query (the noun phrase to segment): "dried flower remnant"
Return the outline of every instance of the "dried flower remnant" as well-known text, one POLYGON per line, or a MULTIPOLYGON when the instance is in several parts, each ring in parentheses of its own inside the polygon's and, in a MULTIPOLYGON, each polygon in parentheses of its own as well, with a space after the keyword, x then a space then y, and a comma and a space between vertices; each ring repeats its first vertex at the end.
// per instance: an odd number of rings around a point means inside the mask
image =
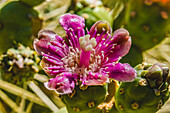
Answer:
POLYGON ((131 45, 131 38, 127 30, 123 29, 119 29, 114 32, 112 37, 111 34, 111 29, 107 22, 97 21, 91 28, 89 32, 88 29, 86 35, 84 29, 85 25, 84 22, 84 18, 81 17, 74 14, 66 14, 61 17, 59 21, 62 26, 66 32, 66 36, 68 43, 68 45, 63 38, 59 36, 53 32, 48 30, 41 30, 39 33, 39 38, 34 41, 34 48, 39 54, 43 56, 41 63, 41 65, 45 72, 51 77, 50 81, 45 83, 46 87, 50 89, 55 91, 60 94, 67 94, 72 92, 77 84, 81 86, 103 85, 109 82, 109 78, 116 79, 116 80, 125 82, 128 81, 133 81, 136 76, 136 71, 128 64, 124 64, 118 63, 119 59, 128 53, 131 45))

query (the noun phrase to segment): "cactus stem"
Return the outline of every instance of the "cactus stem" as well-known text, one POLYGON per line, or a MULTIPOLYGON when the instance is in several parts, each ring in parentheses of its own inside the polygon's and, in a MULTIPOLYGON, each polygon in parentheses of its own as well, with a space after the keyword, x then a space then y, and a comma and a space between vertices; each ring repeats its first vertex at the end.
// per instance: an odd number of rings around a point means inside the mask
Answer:
POLYGON ((80 109, 76 107, 73 107, 73 110, 77 112, 81 110, 80 109))
POLYGON ((124 94, 125 93, 124 88, 122 88, 119 90, 119 94, 124 94))
POLYGON ((119 107, 119 109, 123 111, 124 110, 122 105, 117 106, 119 107))
POLYGON ((139 108, 139 104, 136 102, 135 102, 131 104, 132 108, 134 109, 138 109, 139 108))
POLYGON ((73 92, 67 95, 70 97, 71 99, 75 94, 76 91, 74 89, 73 92))
POLYGON ((157 109, 160 109, 163 105, 163 103, 161 99, 158 104, 157 109))
POLYGON ((168 19, 168 15, 166 11, 161 11, 160 14, 163 19, 168 19))
POLYGON ((88 107, 91 108, 95 106, 95 105, 94 101, 90 101, 92 102, 88 102, 88 107))
POLYGON ((142 79, 139 81, 139 85, 142 86, 148 86, 148 83, 146 79, 142 79))
POLYGON ((79 86, 79 87, 81 90, 85 90, 89 87, 86 85, 82 85, 84 86, 79 86))

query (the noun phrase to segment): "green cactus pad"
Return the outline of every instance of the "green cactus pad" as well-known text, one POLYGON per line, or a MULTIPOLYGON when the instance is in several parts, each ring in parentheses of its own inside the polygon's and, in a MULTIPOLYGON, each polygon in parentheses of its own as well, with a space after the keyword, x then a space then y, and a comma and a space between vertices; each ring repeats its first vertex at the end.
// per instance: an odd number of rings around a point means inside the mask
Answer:
POLYGON ((105 99, 106 94, 107 90, 107 85, 104 86, 90 86, 86 88, 88 89, 82 89, 84 90, 80 89, 77 85, 75 89, 75 90, 76 91, 71 94, 66 95, 62 95, 61 97, 63 101, 66 105, 68 110, 68 113, 75 113, 77 111, 79 113, 92 113, 94 110, 95 112, 96 113, 101 111, 98 109, 97 108, 98 105, 102 103, 105 99))
POLYGON ((46 0, 18 0, 21 2, 32 7, 40 4, 46 0))
MULTIPOLYGON (((116 102, 116 107, 120 113, 154 113, 161 108, 165 101, 163 103, 164 96, 166 95, 161 95, 157 96, 155 95, 154 90, 146 86, 143 86, 139 85, 139 81, 143 78, 137 77, 133 82, 129 82, 123 83, 121 85, 118 89, 115 96, 116 102), (123 88, 124 92, 125 93, 120 93, 123 88)), ((166 97, 170 96, 169 95, 169 92, 168 95, 166 97)))
POLYGON ((149 49, 160 43, 167 35, 167 34, 170 30, 170 10, 166 7, 163 6, 158 3, 155 3, 155 2, 149 5, 146 2, 145 4, 146 0, 131 0, 131 2, 127 3, 123 11, 119 16, 114 22, 114 28, 118 28, 123 26, 125 28, 129 31, 132 37, 133 43, 135 45, 142 51, 149 49))
POLYGON ((140 50, 146 50, 151 48, 156 45, 166 37, 166 34, 169 28, 168 28, 169 26, 168 25, 170 21, 169 21, 170 19, 166 19, 161 16, 161 12, 163 11, 166 12, 170 17, 170 10, 169 12, 166 8, 159 6, 159 4, 154 3, 151 5, 147 5, 144 3, 144 0, 139 0, 132 3, 136 3, 134 4, 131 5, 131 12, 129 13, 134 13, 134 15, 130 17, 129 22, 128 20, 127 28, 131 34, 133 39, 134 44, 135 44, 142 49, 140 50))
POLYGON ((20 42, 25 45, 32 45, 32 42, 31 37, 33 34, 34 32, 37 36, 37 34, 40 29, 42 24, 41 25, 42 20, 38 18, 38 12, 30 7, 26 6, 18 1, 8 2, 1 10, 0 8, 0 22, 1 26, 0 31, 0 54, 6 51, 6 50, 14 45, 13 41, 16 40, 14 41, 20 42))

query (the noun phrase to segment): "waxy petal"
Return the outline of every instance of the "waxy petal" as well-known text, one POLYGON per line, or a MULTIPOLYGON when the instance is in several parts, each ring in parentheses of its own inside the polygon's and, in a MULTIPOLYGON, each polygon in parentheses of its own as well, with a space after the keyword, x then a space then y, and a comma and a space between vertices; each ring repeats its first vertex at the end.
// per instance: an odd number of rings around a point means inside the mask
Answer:
POLYGON ((73 47, 73 48, 77 48, 80 49, 79 38, 85 35, 84 26, 85 28, 85 22, 84 18, 83 18, 80 16, 74 14, 70 14, 68 13, 66 14, 62 16, 61 16, 59 21, 62 27, 65 29, 66 33, 66 37, 69 43, 69 45, 73 47))
POLYGON ((85 21, 83 17, 73 14, 71 14, 67 13, 67 14, 61 16, 59 21, 61 25, 66 31, 70 28, 71 28, 75 31, 79 28, 80 29, 84 29, 85 25, 85 21))
POLYGON ((111 43, 114 44, 113 48, 112 48, 110 53, 108 55, 109 61, 110 59, 109 63, 110 62, 116 61, 119 57, 122 57, 128 53, 130 49, 131 45, 131 37, 129 36, 129 32, 126 30, 122 28, 120 29, 119 29, 114 32, 113 39, 111 43))
POLYGON ((53 31, 47 30, 41 30, 38 34, 38 39, 35 39, 33 45, 35 50, 41 55, 42 55, 42 52, 47 53, 48 51, 48 44, 51 40, 55 40, 55 35, 56 35, 53 31))
POLYGON ((43 69, 48 76, 53 77, 54 77, 64 72, 65 72, 65 68, 63 66, 63 62, 61 61, 56 61, 55 59, 51 59, 49 58, 43 57, 40 64, 43 69))
POLYGON ((114 67, 108 71, 110 71, 109 76, 111 78, 118 80, 118 81, 127 82, 133 81, 136 77, 137 76, 135 68, 134 70, 130 65, 126 63, 122 64, 123 63, 118 63, 112 66, 114 67))
POLYGON ((41 30, 38 34, 38 39, 35 39, 33 45, 35 50, 41 55, 43 55, 43 53, 47 54, 50 53, 54 54, 56 53, 51 50, 53 45, 50 43, 55 42, 56 44, 54 45, 57 45, 56 48, 58 45, 58 48, 65 48, 63 47, 64 43, 66 45, 64 42, 63 38, 59 36, 56 35, 53 31, 47 30, 41 30))
POLYGON ((54 78, 49 80, 48 82, 44 83, 47 89, 48 88, 50 90, 54 90, 59 94, 67 94, 72 93, 73 89, 74 91, 75 85, 75 84, 72 78, 66 76, 66 75, 64 76, 58 76, 54 78))
POLYGON ((107 74, 99 73, 95 73, 89 72, 89 74, 88 74, 86 79, 84 85, 92 86, 93 85, 102 85, 109 82, 109 78, 108 78, 107 74))

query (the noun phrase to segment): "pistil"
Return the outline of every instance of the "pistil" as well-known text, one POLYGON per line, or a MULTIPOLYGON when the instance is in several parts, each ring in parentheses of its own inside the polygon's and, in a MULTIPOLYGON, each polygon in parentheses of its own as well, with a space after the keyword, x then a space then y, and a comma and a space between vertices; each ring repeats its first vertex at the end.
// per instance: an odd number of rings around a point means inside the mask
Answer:
POLYGON ((81 52, 79 65, 82 67, 83 66, 88 67, 89 65, 89 63, 91 51, 97 44, 96 39, 95 38, 91 38, 90 40, 90 35, 85 35, 87 36, 81 37, 79 39, 80 46, 82 50, 81 52))

